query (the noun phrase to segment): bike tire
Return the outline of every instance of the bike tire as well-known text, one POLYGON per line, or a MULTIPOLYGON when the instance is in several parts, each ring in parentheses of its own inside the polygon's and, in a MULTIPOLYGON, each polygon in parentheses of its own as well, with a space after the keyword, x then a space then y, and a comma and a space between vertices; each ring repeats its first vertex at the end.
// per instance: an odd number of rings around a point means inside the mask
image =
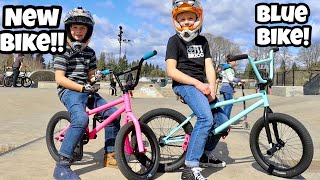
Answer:
POLYGON ((265 133, 264 120, 263 116, 256 122, 252 128, 250 135, 250 145, 251 151, 255 159, 260 166, 269 173, 276 176, 287 178, 291 178, 299 175, 307 169, 311 163, 313 156, 314 151, 313 147, 313 143, 310 135, 305 127, 296 119, 288 115, 280 113, 272 113, 268 115, 269 125, 273 141, 274 144, 276 142, 274 134, 273 124, 277 124, 278 131, 284 131, 284 134, 279 135, 280 139, 285 142, 285 145, 282 147, 271 156, 266 154, 263 149, 269 150, 270 146, 266 138, 260 140, 259 137, 261 133, 265 133), (296 161, 295 159, 291 159, 290 161, 283 161, 284 156, 289 153, 290 158, 295 158, 298 157, 300 151, 295 151, 294 157, 289 152, 298 146, 296 145, 289 144, 291 139, 295 144, 299 140, 301 141, 302 151, 301 158, 296 161), (281 163, 291 163, 298 162, 292 166, 288 165, 282 165, 276 162, 272 162, 274 157, 274 161, 279 161, 279 158, 281 163), (290 133, 288 139, 284 139, 288 136, 287 132, 291 132, 290 133), (263 144, 263 141, 266 141, 266 145, 263 144), (293 133, 297 134, 296 138, 293 133), (290 131, 289 128, 293 129, 290 131))
POLYGON ((32 81, 29 77, 25 77, 24 79, 23 77, 23 85, 22 83, 23 87, 27 87, 26 88, 31 86, 32 85, 32 81))
POLYGON ((11 87, 13 84, 13 77, 9 76, 7 77, 5 77, 4 80, 4 86, 7 87, 11 87))
MULTIPOLYGON (((69 123, 71 122, 69 113, 66 111, 62 111, 58 112, 52 116, 47 126, 46 133, 46 142, 48 150, 50 154, 55 161, 58 161, 60 156, 58 152, 58 150, 61 148, 56 146, 61 145, 63 141, 59 141, 54 138, 55 132, 56 134, 58 130, 55 131, 56 128, 58 124, 61 120, 66 120, 66 123, 69 123)), ((63 125, 59 128, 64 128, 68 125, 66 124, 65 125, 63 125)))
POLYGON ((16 87, 22 87, 23 81, 24 80, 20 77, 18 77, 16 83, 16 87))
POLYGON ((150 142, 146 143, 144 139, 145 148, 150 147, 150 159, 147 155, 148 151, 146 149, 147 153, 141 153, 138 151, 138 147, 136 142, 135 129, 133 122, 129 122, 120 129, 117 135, 115 143, 116 161, 117 159, 118 166, 123 175, 128 179, 135 180, 148 179, 152 179, 156 173, 159 165, 160 159, 160 151, 157 139, 150 127, 145 124, 140 122, 141 132, 142 136, 146 136, 146 139, 150 142), (133 148, 133 152, 131 155, 126 153, 125 140, 127 137, 131 137, 131 143, 130 143, 133 148), (142 165, 138 166, 134 165, 132 168, 129 164, 136 160, 142 165), (138 168, 137 173, 133 170, 138 168), (130 161, 132 155, 133 159, 134 157, 133 161, 130 161))
MULTIPOLYGON (((148 112, 141 116, 140 121, 143 122, 153 129, 153 130, 156 135, 158 140, 162 137, 167 135, 170 131, 182 123, 186 118, 186 117, 179 112, 171 109, 165 108, 158 108, 160 109, 155 109, 148 112), (167 128, 164 126, 171 126, 172 126, 167 128), (157 125, 162 127, 156 127, 157 125)), ((160 162, 158 170, 160 172, 172 172, 177 170, 183 166, 185 161, 186 153, 182 148, 184 141, 179 144, 173 144, 171 147, 170 144, 166 145, 166 144, 160 146, 160 162), (175 152, 175 155, 167 157, 168 152, 175 152), (171 151, 169 148, 174 148, 174 146, 180 147, 171 151)), ((175 135, 180 135, 185 136, 186 134, 191 135, 193 128, 192 124, 189 122, 185 125, 184 125, 180 131, 175 133, 175 135)))

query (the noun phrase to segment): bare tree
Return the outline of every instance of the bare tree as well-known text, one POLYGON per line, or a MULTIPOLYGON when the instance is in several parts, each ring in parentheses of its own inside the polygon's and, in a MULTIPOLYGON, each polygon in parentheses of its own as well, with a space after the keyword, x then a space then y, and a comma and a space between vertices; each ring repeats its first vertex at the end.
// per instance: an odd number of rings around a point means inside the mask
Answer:
POLYGON ((286 69, 290 69, 292 67, 293 61, 292 55, 288 47, 282 47, 277 54, 277 57, 279 58, 275 58, 275 66, 278 67, 282 64, 283 61, 284 63, 284 68, 286 69))
POLYGON ((306 68, 307 69, 309 69, 316 65, 320 63, 320 43, 312 43, 310 47, 306 48, 300 48, 299 53, 298 51, 298 56, 296 60, 297 61, 303 64, 306 68))
POLYGON ((235 55, 240 53, 240 46, 222 37, 217 37, 209 33, 207 33, 203 35, 207 38, 210 48, 210 50, 215 67, 216 67, 220 64, 226 63, 225 62, 225 57, 227 54, 231 54, 235 55))
POLYGON ((24 61, 25 69, 26 67, 28 71, 33 71, 39 69, 43 69, 43 65, 41 61, 37 60, 33 57, 33 54, 24 54, 24 61))
POLYGON ((1 71, 0 69, 1 73, 3 69, 3 66, 7 67, 11 67, 13 62, 14 58, 13 54, 0 54, 0 67, 1 71))

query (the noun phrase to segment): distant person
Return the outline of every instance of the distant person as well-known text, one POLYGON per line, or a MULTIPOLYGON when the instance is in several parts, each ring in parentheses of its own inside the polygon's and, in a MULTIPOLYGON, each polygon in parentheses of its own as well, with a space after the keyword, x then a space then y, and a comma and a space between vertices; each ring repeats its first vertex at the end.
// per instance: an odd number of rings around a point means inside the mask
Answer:
POLYGON ((128 89, 128 91, 130 95, 131 98, 133 98, 132 86, 133 84, 133 76, 131 72, 129 73, 128 74, 126 80, 126 85, 128 89))
POLYGON ((112 95, 117 96, 116 82, 115 81, 113 77, 110 78, 110 82, 111 92, 112 90, 111 95, 114 96, 112 95))
MULTIPOLYGON (((227 64, 223 64, 222 67, 222 83, 220 91, 220 94, 224 95, 223 96, 224 100, 228 100, 233 99, 234 92, 234 85, 237 84, 245 83, 245 81, 235 77, 235 72, 233 68, 236 64, 236 61, 233 61, 231 60, 232 56, 233 55, 229 54, 226 56, 226 60, 227 64)), ((233 107, 233 104, 231 104, 224 106, 225 115, 226 114, 228 118, 229 119, 230 119, 232 107, 233 107)))
POLYGON ((15 59, 14 57, 14 61, 12 65, 13 73, 13 87, 17 87, 16 82, 17 84, 17 79, 23 66, 23 61, 24 57, 20 52, 15 59))

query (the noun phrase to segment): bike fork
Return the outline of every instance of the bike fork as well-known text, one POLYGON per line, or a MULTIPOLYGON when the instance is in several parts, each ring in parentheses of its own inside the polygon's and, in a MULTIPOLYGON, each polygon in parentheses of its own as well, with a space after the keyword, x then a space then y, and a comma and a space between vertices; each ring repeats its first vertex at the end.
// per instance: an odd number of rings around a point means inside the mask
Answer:
POLYGON ((272 143, 272 139, 270 130, 269 125, 268 115, 271 113, 272 113, 272 111, 269 106, 268 106, 264 108, 264 125, 266 130, 267 140, 268 138, 268 143, 270 144, 272 143))
POLYGON ((272 123, 272 127, 276 141, 276 143, 273 143, 271 135, 271 133, 269 125, 268 115, 274 112, 269 108, 271 107, 265 107, 264 110, 264 124, 266 131, 266 133, 269 145, 270 145, 270 149, 268 151, 267 149, 267 154, 271 156, 282 147, 284 146, 284 145, 283 141, 279 138, 278 128, 277 127, 277 123, 275 122, 272 123))

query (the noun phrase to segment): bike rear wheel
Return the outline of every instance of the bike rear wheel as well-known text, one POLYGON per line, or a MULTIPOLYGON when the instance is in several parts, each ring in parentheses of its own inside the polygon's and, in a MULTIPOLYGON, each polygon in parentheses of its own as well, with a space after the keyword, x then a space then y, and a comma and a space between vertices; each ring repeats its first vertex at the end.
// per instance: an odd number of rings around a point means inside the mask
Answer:
POLYGON ((276 176, 287 178, 289 178, 297 176, 304 172, 310 165, 313 157, 313 143, 310 135, 307 130, 299 121, 292 117, 288 115, 279 113, 272 113, 268 115, 270 132, 271 134, 273 145, 269 145, 268 141, 263 117, 258 120, 254 125, 250 134, 250 147, 253 155, 258 164, 265 170, 269 173, 276 176), (278 130, 279 138, 277 141, 275 135, 278 130))
MULTIPOLYGON (((148 112, 141 116, 140 121, 145 123, 152 129, 156 136, 159 141, 160 149, 160 162, 159 166, 158 171, 163 172, 170 172, 175 171, 182 167, 184 164, 186 153, 187 152, 183 149, 184 141, 173 142, 168 144, 161 143, 162 138, 167 136, 169 132, 181 124, 186 118, 185 116, 178 112, 174 110, 166 108, 158 108, 160 109, 155 109, 148 112)), ((173 135, 168 139, 179 138, 185 139, 185 135, 191 135, 193 129, 192 124, 189 122, 181 128, 176 131, 173 135)))
POLYGON ((22 83, 23 87, 30 87, 32 85, 32 81, 29 77, 25 77, 24 79, 23 77, 23 85, 22 83))
POLYGON ((8 76, 4 78, 4 86, 7 87, 11 87, 13 84, 13 77, 12 76, 8 76))
POLYGON ((160 152, 158 142, 155 135, 150 128, 145 123, 140 123, 142 138, 145 148, 145 153, 140 153, 138 149, 136 134, 135 129, 133 122, 129 122, 121 128, 117 135, 115 145, 116 159, 120 170, 124 176, 128 179, 138 180, 145 179, 152 179, 156 173, 159 165, 160 157, 160 152), (129 143, 132 148, 133 152, 131 153, 125 152, 129 145, 125 143, 127 138, 129 138, 130 143, 129 143))
MULTIPOLYGON (((56 134, 61 132, 63 130, 69 125, 70 121, 70 116, 68 112, 66 111, 60 111, 53 115, 53 116, 50 120, 47 126, 46 135, 46 142, 48 150, 50 154, 55 161, 58 161, 60 156, 58 152, 62 144, 62 140, 60 140, 56 139, 56 134)), ((62 136, 64 135, 63 133, 62 136)))

